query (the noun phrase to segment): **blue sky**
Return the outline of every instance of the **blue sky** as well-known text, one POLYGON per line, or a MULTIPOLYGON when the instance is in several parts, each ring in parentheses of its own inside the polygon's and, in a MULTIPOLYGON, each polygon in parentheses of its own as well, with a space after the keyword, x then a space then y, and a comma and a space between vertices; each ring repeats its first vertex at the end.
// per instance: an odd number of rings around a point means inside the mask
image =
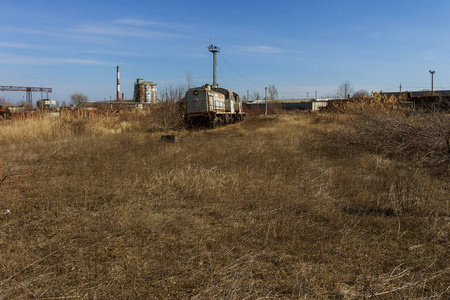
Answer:
MULTIPOLYGON (((264 87, 273 84, 278 88, 279 98, 300 98, 313 95, 316 90, 319 97, 334 94, 339 84, 346 80, 350 81, 356 90, 363 89, 370 91, 397 91, 401 82, 403 90, 431 89, 431 76, 428 71, 435 70, 434 89, 450 89, 450 1, 384 0, 267 1, 263 0, 193 1, 170 0, 160 1, 52 1, 15 1, 1 0, 0 5, 0 85, 53 87, 53 94, 48 95, 55 100, 70 102, 70 95, 76 92, 84 93, 92 100, 115 99, 115 71, 118 64, 121 71, 121 90, 127 99, 133 96, 133 81, 139 78, 156 82, 160 91, 170 86, 186 85, 186 72, 191 72, 196 87, 212 81, 212 56, 207 49, 209 42, 220 47, 221 51, 217 58, 217 80, 219 85, 244 95, 257 91, 264 95, 264 87)), ((25 92, 0 92, 0 96, 15 103, 25 99, 25 92)), ((33 101, 41 96, 33 93, 33 101)))

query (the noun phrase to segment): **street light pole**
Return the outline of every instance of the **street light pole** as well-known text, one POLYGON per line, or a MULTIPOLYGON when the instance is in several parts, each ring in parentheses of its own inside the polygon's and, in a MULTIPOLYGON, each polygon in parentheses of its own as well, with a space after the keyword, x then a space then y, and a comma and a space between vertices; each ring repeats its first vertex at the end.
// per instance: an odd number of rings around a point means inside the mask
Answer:
POLYGON ((431 75, 431 91, 432 93, 431 92, 432 96, 434 91, 433 83, 435 71, 433 70, 434 71, 429 70, 429 72, 431 75))

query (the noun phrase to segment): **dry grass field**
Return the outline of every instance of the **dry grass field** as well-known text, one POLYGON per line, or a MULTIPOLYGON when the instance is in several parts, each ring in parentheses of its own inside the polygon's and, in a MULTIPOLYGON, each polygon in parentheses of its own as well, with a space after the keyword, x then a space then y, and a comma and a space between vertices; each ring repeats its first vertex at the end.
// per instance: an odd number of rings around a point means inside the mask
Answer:
POLYGON ((59 118, 37 117, 20 121, 0 121, 0 299, 450 299, 450 184, 448 179, 450 152, 446 147, 445 132, 450 130, 449 116, 444 114, 410 115, 389 111, 375 112, 366 107, 340 114, 279 114, 267 117, 253 116, 241 123, 210 130, 169 130, 166 122, 152 123, 150 116, 124 114, 105 116, 67 115, 59 118), (178 134, 182 139, 175 143, 160 142, 160 134, 178 134), (428 128, 433 119, 440 127, 428 128))

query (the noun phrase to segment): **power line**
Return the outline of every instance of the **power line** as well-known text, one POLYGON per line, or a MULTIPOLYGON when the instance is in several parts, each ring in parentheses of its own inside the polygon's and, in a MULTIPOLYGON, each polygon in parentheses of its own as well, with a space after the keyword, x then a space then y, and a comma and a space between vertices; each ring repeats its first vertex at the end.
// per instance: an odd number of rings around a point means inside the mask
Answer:
POLYGON ((241 73, 237 70, 227 61, 225 59, 220 53, 219 55, 226 64, 242 77, 253 84, 262 88, 266 88, 265 87, 258 84, 248 78, 241 73))
MULTIPOLYGON (((251 80, 245 76, 237 70, 226 60, 225 59, 222 54, 219 53, 219 55, 226 64, 238 74, 245 79, 255 85, 262 88, 267 88, 265 87, 260 85, 251 80)), ((291 96, 295 96, 296 97, 298 95, 295 95, 280 91, 278 91, 278 94, 282 94, 291 96)))

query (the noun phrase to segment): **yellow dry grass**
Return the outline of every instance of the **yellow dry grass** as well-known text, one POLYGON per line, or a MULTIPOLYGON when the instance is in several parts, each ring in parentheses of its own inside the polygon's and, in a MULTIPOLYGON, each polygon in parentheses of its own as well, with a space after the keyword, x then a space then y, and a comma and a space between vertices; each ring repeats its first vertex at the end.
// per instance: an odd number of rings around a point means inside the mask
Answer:
POLYGON ((43 299, 177 299, 182 298, 205 299, 322 299, 326 298, 351 299, 448 298, 450 281, 449 244, 449 184, 447 178, 429 166, 424 166, 335 139, 337 133, 354 131, 355 115, 280 114, 276 116, 254 117, 241 123, 210 130, 186 130, 154 132, 164 125, 151 123, 151 118, 134 115, 44 117, 0 124, 0 154, 3 180, 0 187, 0 299, 38 298, 43 299), (182 139, 174 144, 160 142, 160 134, 177 133, 182 139))

